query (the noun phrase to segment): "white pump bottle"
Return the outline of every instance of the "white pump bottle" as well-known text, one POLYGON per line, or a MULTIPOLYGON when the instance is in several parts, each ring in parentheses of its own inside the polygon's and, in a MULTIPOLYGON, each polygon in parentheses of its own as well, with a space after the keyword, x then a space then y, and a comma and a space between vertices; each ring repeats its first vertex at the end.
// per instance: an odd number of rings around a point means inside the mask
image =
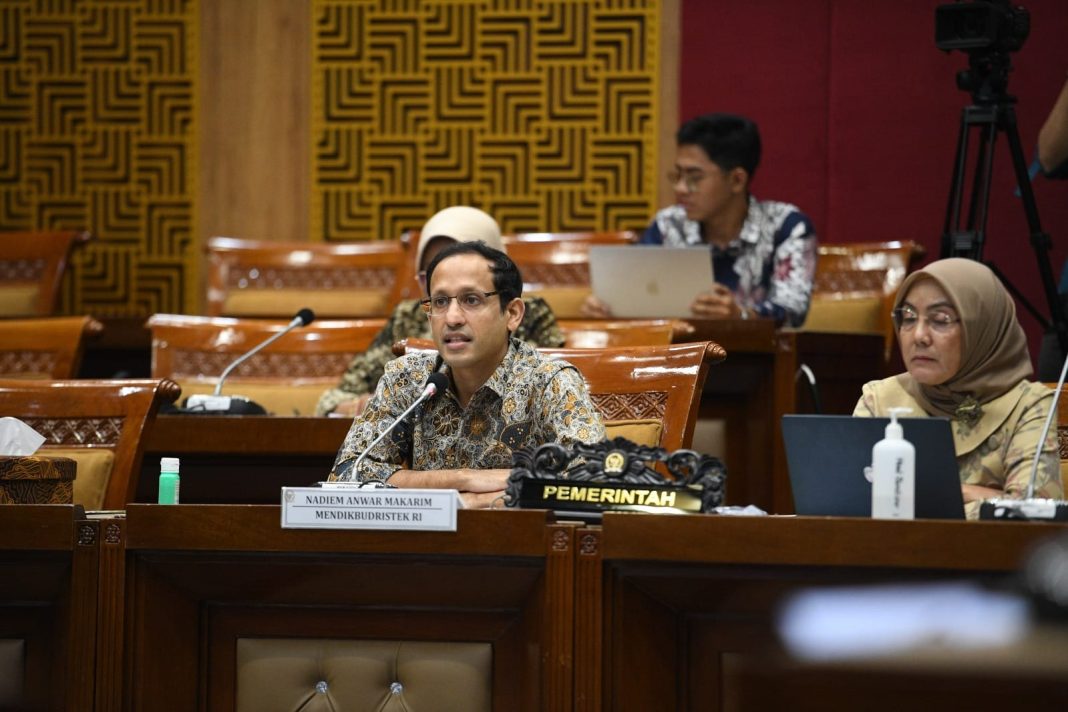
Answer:
POLYGON ((879 519, 915 519, 915 447, 904 439, 902 426, 897 422, 897 415, 911 412, 911 408, 890 408, 888 412, 891 419, 885 430, 885 437, 874 445, 872 453, 872 517, 879 519))

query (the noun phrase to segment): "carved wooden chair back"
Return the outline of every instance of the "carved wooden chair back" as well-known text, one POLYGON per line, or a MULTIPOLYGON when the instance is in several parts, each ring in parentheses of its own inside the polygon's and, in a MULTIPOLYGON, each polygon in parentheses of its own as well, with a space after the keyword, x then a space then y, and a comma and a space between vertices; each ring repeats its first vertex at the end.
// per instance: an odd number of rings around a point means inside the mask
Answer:
POLYGON ((46 438, 40 454, 74 458, 79 463, 74 488, 75 502, 89 509, 121 509, 134 499, 141 466, 143 436, 152 425, 159 407, 165 402, 173 402, 181 392, 178 384, 168 380, 131 379, 127 380, 10 380, 0 380, 0 412, 21 419, 46 438))
POLYGON ((909 271, 925 255, 925 248, 912 241, 892 241, 820 245, 818 249, 818 261, 810 310, 804 326, 804 330, 858 333, 879 333, 885 336, 886 356, 889 357, 894 341, 894 331, 890 313, 897 290, 909 271))
MULTIPOLYGON (((545 232, 530 232, 501 236, 506 251, 518 265, 524 277, 524 294, 530 293, 545 298, 558 318, 580 317, 579 308, 589 291, 588 250, 590 245, 625 245, 637 242, 636 232, 618 231, 549 233, 545 232)), ((410 257, 407 263, 407 272, 402 273, 398 298, 408 299, 423 298, 418 293, 414 259, 421 236, 419 230, 408 230, 400 237, 401 244, 410 257)))
MULTIPOLYGON (((289 332, 236 368, 227 378, 221 393, 245 396, 264 406, 269 412, 281 415, 313 415, 317 401, 322 392, 338 383, 354 356, 366 350, 386 322, 382 319, 318 320, 289 332)), ((285 328, 289 321, 156 314, 146 322, 152 336, 152 376, 177 381, 185 395, 212 393, 222 372, 240 356, 285 328)))
POLYGON ((206 309, 208 315, 217 316, 279 318, 290 319, 301 307, 311 308, 319 318, 385 317, 392 311, 399 286, 398 278, 409 259, 398 240, 338 243, 280 242, 214 237, 208 240, 208 291, 206 309))
POLYGON ((581 320, 559 320, 558 324, 565 336, 565 348, 595 348, 664 345, 686 341, 695 331, 694 327, 686 321, 675 319, 581 320))
MULTIPOLYGON (((598 349, 568 348, 538 350, 548 356, 565 360, 579 369, 588 384, 591 396, 605 423, 609 438, 622 435, 639 444, 657 445, 670 451, 691 445, 702 391, 710 367, 726 358, 726 352, 718 343, 705 341, 671 345, 626 347, 598 349)), ((412 351, 436 351, 435 343, 426 339, 406 339, 394 344, 393 351, 398 356, 412 351)))
POLYGON ((90 233, 82 231, 0 231, 0 317, 20 317, 49 316, 56 312, 59 300, 63 277, 73 248, 90 240, 90 233))
POLYGON ((628 231, 610 233, 567 233, 568 237, 553 233, 531 233, 521 238, 506 240, 506 250, 521 271, 524 282, 524 294, 541 296, 548 302, 557 317, 562 319, 582 317, 581 306, 591 291, 589 271, 589 250, 592 245, 625 245, 635 242, 635 233, 628 231))
POLYGON ((88 316, 0 320, 0 378, 70 379, 76 377, 81 362, 85 341, 99 335, 103 329, 103 324, 88 316))

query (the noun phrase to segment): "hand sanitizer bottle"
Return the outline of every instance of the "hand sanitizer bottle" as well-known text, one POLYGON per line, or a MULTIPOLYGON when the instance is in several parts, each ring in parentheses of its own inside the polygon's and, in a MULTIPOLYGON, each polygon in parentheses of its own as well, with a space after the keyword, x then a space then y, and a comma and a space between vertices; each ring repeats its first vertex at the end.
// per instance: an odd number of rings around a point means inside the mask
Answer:
POLYGON ((911 412, 911 408, 889 408, 890 422, 885 429, 885 438, 874 445, 872 455, 872 517, 879 519, 915 519, 914 497, 915 483, 914 477, 915 447, 903 438, 903 428, 897 421, 898 414, 911 412))
POLYGON ((158 504, 178 504, 180 483, 179 478, 179 458, 162 457, 161 460, 161 473, 159 479, 158 504))

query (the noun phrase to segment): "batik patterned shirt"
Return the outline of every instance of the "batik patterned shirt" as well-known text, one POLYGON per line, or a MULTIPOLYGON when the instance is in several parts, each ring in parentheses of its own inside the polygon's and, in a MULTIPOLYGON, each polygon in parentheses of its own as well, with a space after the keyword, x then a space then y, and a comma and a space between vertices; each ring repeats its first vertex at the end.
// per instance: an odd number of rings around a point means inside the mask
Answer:
MULTIPOLYGON (((987 411, 974 425, 954 417, 951 422, 958 465, 962 484, 977 485, 1002 490, 1007 498, 1019 499, 1025 496, 1044 424, 1053 399, 1053 391, 1042 384, 1025 380, 1005 394, 982 407, 987 411)), ((896 377, 864 384, 861 398, 854 410, 854 416, 873 417, 886 417, 890 407, 911 407, 908 417, 923 417, 927 415, 917 401, 903 389, 896 377)), ((1060 463, 1055 429, 1050 430, 1040 452, 1034 492, 1035 497, 1060 498, 1064 496, 1060 475, 1060 463)), ((965 514, 968 519, 977 519, 980 502, 965 503, 965 514)))
MULTIPOLYGON (((817 238, 811 221, 792 204, 772 201, 759 201, 750 195, 748 212, 739 235, 724 248, 710 244, 714 277, 717 282, 731 289, 738 304, 762 316, 773 318, 777 322, 796 327, 804 322, 809 307, 817 259, 817 238)), ((684 207, 677 205, 660 210, 640 240, 641 244, 661 244, 671 247, 699 246, 704 244, 700 222, 687 219, 684 207)))
MULTIPOLYGON (((340 403, 374 391, 387 363, 393 359, 392 346, 395 342, 408 338, 432 338, 429 322, 418 301, 407 300, 399 303, 367 351, 354 357, 343 376, 339 385, 323 393, 318 402, 316 410, 316 415, 325 415, 334 411, 340 403)), ((525 309, 523 320, 512 336, 540 347, 556 348, 564 345, 564 336, 549 305, 540 297, 531 296, 523 298, 525 309)))
MULTIPOLYGON (((507 355, 485 384, 475 392, 466 408, 461 406, 451 387, 421 405, 362 460, 354 479, 387 478, 401 468, 418 470, 471 469, 511 469, 513 449, 555 442, 569 447, 577 442, 594 443, 605 439, 602 421, 590 398, 585 381, 577 369, 568 362, 546 358, 531 345, 512 338, 507 355)), ((345 477, 363 451, 416 400, 439 361, 437 353, 410 353, 387 364, 383 375, 363 414, 355 419, 336 459, 330 478, 345 477)))

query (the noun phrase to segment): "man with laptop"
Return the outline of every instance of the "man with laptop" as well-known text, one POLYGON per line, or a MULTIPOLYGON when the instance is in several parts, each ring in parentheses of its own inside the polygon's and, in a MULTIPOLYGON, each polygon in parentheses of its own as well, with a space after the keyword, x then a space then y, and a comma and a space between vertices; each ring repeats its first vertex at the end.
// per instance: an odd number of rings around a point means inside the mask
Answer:
POLYGON ((681 284, 692 284, 694 269, 709 265, 692 257, 708 252, 712 268, 696 276, 699 281, 686 298, 686 302, 659 316, 691 315, 708 318, 770 318, 783 325, 801 326, 808 310, 816 264, 817 237, 810 220, 793 205, 774 201, 760 201, 750 194, 750 184, 760 159, 761 144, 757 125, 746 117, 728 114, 707 114, 688 121, 678 131, 675 165, 669 176, 675 190, 677 204, 659 211, 639 242, 675 248, 702 248, 675 255, 679 264, 658 266, 653 251, 633 248, 593 247, 590 253, 593 293, 582 309, 588 316, 652 316, 634 300, 655 299, 666 291, 676 296, 681 284), (616 272, 611 265, 627 258, 640 261, 616 272), (646 284, 650 271, 655 271, 665 281, 646 284), (633 254, 620 257, 619 250, 632 250, 633 254))

